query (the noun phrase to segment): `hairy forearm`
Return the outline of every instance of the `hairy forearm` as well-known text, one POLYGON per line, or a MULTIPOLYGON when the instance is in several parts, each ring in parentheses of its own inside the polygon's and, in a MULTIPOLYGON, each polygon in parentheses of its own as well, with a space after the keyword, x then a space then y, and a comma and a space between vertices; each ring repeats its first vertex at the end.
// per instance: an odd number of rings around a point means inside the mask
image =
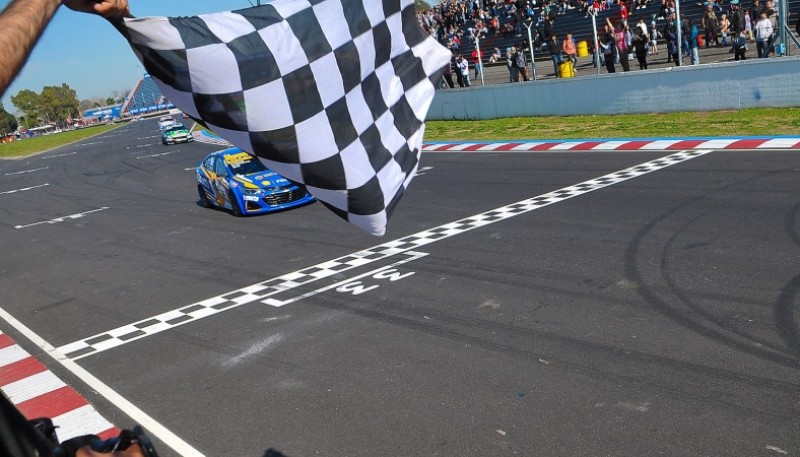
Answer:
POLYGON ((2 95, 24 64, 28 56, 61 3, 61 0, 13 0, 0 15, 0 95, 2 95))

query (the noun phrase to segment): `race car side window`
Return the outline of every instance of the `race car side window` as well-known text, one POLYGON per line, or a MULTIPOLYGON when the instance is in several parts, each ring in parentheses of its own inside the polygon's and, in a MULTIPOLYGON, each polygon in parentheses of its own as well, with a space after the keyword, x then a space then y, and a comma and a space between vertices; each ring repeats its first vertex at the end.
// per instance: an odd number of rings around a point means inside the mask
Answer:
POLYGON ((214 170, 214 165, 213 163, 215 158, 213 157, 208 157, 204 162, 204 164, 203 164, 206 169, 213 172, 214 170))
POLYGON ((221 177, 225 177, 228 176, 228 173, 226 165, 225 165, 224 161, 219 158, 216 158, 216 160, 214 164, 214 171, 217 175, 221 177))

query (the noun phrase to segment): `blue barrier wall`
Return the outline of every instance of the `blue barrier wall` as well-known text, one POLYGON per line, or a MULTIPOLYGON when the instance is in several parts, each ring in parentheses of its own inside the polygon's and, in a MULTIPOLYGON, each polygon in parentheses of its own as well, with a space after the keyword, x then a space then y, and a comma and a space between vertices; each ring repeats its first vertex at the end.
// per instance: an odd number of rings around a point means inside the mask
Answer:
POLYGON ((705 111, 762 107, 800 107, 800 57, 759 59, 710 65, 688 66, 575 78, 542 80, 529 82, 437 91, 428 114, 427 120, 471 120, 531 116, 643 113, 658 113, 680 111, 705 111))

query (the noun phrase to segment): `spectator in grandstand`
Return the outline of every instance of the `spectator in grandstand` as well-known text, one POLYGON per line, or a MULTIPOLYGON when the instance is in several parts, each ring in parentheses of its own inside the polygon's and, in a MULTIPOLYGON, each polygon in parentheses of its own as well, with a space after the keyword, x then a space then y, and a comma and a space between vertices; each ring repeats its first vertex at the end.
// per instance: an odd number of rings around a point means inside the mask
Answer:
POLYGON ((645 38, 648 34, 647 28, 648 29, 647 25, 645 21, 645 17, 643 16, 638 19, 638 20, 635 26, 637 28, 641 29, 645 38))
POLYGON ((649 44, 649 39, 642 29, 637 27, 635 30, 635 34, 633 38, 633 44, 632 46, 636 57, 638 61, 640 70, 644 70, 647 69, 647 59, 649 44))
POLYGON ((470 78, 469 67, 467 59, 460 55, 459 55, 456 60, 458 71, 461 77, 458 84, 462 87, 470 87, 470 78))
POLYGON ((677 27, 674 13, 671 13, 668 17, 668 19, 664 27, 663 36, 666 42, 668 58, 667 59, 667 63, 674 61, 676 65, 679 65, 679 53, 677 35, 677 27))
POLYGON ((751 7, 747 12, 750 19, 751 27, 751 32, 749 36, 751 43, 754 41, 754 29, 755 25, 760 19, 760 13, 763 8, 759 0, 753 0, 751 7))
POLYGON ((688 42, 691 54, 691 65, 699 65, 699 51, 698 49, 699 45, 698 41, 699 31, 697 25, 693 21, 689 20, 689 31, 688 42))
POLYGON ((657 16, 653 15, 648 29, 649 34, 650 44, 649 54, 654 55, 659 53, 657 44, 660 33, 658 31, 656 21, 656 17, 657 16))
POLYGON ((489 59, 488 63, 490 64, 494 63, 499 62, 502 57, 502 56, 501 52, 499 48, 495 47, 492 54, 489 59))
POLYGON ((727 46, 729 43, 728 37, 730 32, 730 22, 726 14, 722 14, 719 21, 721 44, 727 46))
POLYGON ((515 54, 516 52, 516 48, 512 46, 506 50, 506 65, 509 72, 509 82, 512 83, 518 80, 518 71, 516 67, 516 58, 515 54))
POLYGON ((606 24, 604 27, 604 32, 598 37, 602 55, 602 59, 605 64, 608 73, 615 73, 615 60, 617 56, 617 49, 615 43, 614 36, 610 25, 606 24))
MULTIPOLYGON (((57 0, 12 0, 0 14, 0 96, 5 91, 24 64, 33 48, 62 2, 57 0)), ((97 14, 107 18, 124 16, 129 15, 128 0, 72 0, 64 2, 65 6, 76 11, 97 14)))
POLYGON ((773 32, 772 22, 768 19, 768 14, 766 10, 762 10, 760 14, 760 18, 754 27, 755 31, 755 35, 758 57, 760 58, 764 58, 768 57, 770 49, 769 45, 773 32))
POLYGON ((628 29, 625 23, 621 21, 617 23, 616 27, 612 26, 610 19, 606 17, 607 25, 613 29, 613 35, 617 51, 617 55, 624 72, 628 72, 630 70, 629 65, 629 57, 631 37, 628 29))
POLYGON ((711 5, 707 5, 704 13, 701 19, 701 23, 704 28, 705 36, 705 47, 708 48, 712 42, 716 45, 720 45, 718 35, 720 27, 719 21, 713 8, 711 5))
POLYGON ((691 57, 691 50, 689 44, 691 29, 689 18, 687 18, 685 14, 681 14, 681 29, 682 39, 681 41, 683 56, 687 58, 691 57))
POLYGON ((744 31, 745 29, 744 15, 741 9, 739 4, 739 0, 732 0, 730 5, 729 24, 730 22, 729 31, 729 36, 733 39, 737 38, 740 32, 744 31))
POLYGON ((473 61, 474 71, 474 79, 477 79, 483 71, 483 65, 484 51, 478 52, 477 48, 472 51, 471 57, 473 61))
POLYGON ((774 48, 774 44, 777 39, 777 35, 779 30, 778 17, 778 13, 774 6, 773 0, 767 0, 764 9, 767 13, 767 16, 770 21, 772 25, 773 31, 771 36, 768 42, 768 48, 770 54, 771 52, 774 56, 775 49, 774 48))
POLYGON ((515 54, 515 58, 516 66, 518 73, 519 77, 524 81, 529 81, 527 70, 527 62, 524 50, 523 48, 518 48, 515 54))
POLYGON ((559 66, 563 60, 562 49, 561 44, 558 39, 557 35, 553 34, 550 39, 548 43, 548 49, 550 53, 554 68, 554 75, 557 79, 559 76, 559 66))
POLYGON ((563 57, 571 61, 572 69, 572 76, 576 75, 575 74, 575 66, 577 62, 577 49, 575 41, 571 32, 568 32, 565 36, 562 45, 563 57))
POLYGON ((624 2, 625 1, 620 1, 619 4, 619 14, 618 12, 619 17, 618 20, 627 26, 627 22, 629 14, 628 10, 624 2))
POLYGON ((443 73, 443 77, 446 83, 451 89, 454 88, 454 82, 452 76, 452 58, 444 68, 443 73))
POLYGON ((747 34, 750 43, 754 43, 755 41, 754 35, 753 32, 753 22, 750 15, 746 13, 744 14, 745 24, 745 30, 747 34))
POLYGON ((734 61, 742 60, 746 60, 746 55, 748 40, 747 35, 745 31, 741 31, 738 35, 733 38, 732 51, 735 55, 734 61))

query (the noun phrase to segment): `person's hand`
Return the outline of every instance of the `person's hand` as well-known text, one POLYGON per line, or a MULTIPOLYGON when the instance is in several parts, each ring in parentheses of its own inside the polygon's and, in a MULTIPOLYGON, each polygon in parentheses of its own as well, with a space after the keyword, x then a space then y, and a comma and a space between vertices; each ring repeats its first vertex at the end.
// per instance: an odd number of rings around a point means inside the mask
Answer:
POLYGON ((126 17, 130 15, 128 0, 62 0, 63 4, 69 8, 76 11, 91 13, 97 14, 106 18, 126 17))

